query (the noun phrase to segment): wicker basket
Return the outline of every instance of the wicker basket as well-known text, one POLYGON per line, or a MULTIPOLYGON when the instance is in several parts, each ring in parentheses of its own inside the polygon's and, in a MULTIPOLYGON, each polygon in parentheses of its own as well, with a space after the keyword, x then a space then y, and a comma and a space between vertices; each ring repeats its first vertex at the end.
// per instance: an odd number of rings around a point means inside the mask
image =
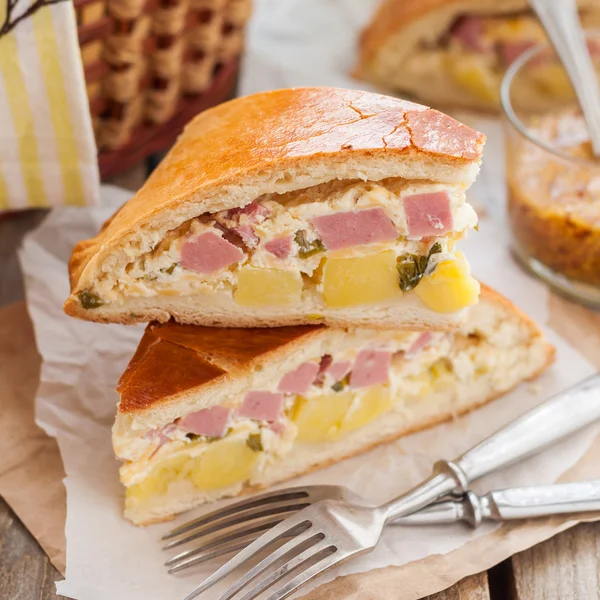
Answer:
POLYGON ((100 163, 102 175, 113 174, 147 155, 172 143, 184 123, 196 113, 225 99, 234 86, 239 56, 243 49, 245 25, 251 11, 251 0, 74 0, 77 17, 79 38, 95 135, 100 152, 100 163))

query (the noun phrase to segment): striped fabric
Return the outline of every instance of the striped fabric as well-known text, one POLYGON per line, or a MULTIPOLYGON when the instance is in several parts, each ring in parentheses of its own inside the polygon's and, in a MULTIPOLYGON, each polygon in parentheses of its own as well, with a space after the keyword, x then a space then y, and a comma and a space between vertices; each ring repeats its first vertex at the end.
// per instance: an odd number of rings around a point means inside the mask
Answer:
POLYGON ((0 28, 4 25, 4 32, 0 29, 0 210, 63 205, 82 205, 94 203, 99 197, 99 178, 95 146, 84 81, 72 2, 66 1, 34 8, 45 0, 12 0, 11 14, 5 14, 10 0, 0 0, 0 28), (29 8, 32 13, 20 19, 29 8))

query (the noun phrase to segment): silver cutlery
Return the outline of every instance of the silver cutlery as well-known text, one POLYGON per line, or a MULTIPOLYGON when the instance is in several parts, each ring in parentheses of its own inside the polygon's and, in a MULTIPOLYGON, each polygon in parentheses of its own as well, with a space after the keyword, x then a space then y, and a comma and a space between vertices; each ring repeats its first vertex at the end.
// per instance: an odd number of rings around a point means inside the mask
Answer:
POLYGON ((501 429, 453 461, 439 461, 435 466, 432 476, 416 487, 397 498, 377 507, 357 503, 343 499, 324 499, 303 508, 269 529, 243 549, 186 596, 185 600, 192 600, 251 559, 287 537, 293 538, 271 552, 229 587, 219 600, 229 600, 254 581, 239 600, 251 600, 282 579, 292 576, 269 594, 267 600, 282 600, 317 576, 349 559, 372 550, 377 543, 386 524, 421 509, 444 496, 465 493, 470 482, 540 450, 595 421, 600 418, 600 374, 596 374, 573 387, 553 397, 501 429))
POLYGON ((584 34, 579 19, 576 0, 529 0, 529 3, 539 18, 568 75, 579 102, 589 131, 594 156, 600 156, 600 90, 595 70, 587 48, 584 34))
MULTIPOLYGON (((243 501, 209 514, 170 532, 165 538, 179 537, 163 548, 168 549, 196 540, 198 545, 171 558, 165 564, 170 567, 169 573, 174 573, 223 555, 243 549, 268 529, 280 523, 288 516, 320 500, 327 499, 343 500, 360 504, 364 499, 350 490, 341 486, 305 486, 285 489, 255 497, 250 501, 243 501), (221 532, 218 536, 212 537, 216 532, 221 532)), ((389 524, 409 526, 448 524, 463 521, 476 528, 485 521, 499 522, 564 514, 600 511, 600 480, 494 490, 481 496, 470 490, 459 498, 437 501, 416 512, 397 519, 389 524)))
POLYGON ((195 541, 195 547, 180 553, 166 561, 165 565, 170 567, 168 573, 174 573, 207 561, 222 555, 241 550, 265 531, 282 522, 287 516, 321 500, 328 499, 343 500, 354 503, 366 502, 357 494, 342 486, 328 485, 316 485, 295 487, 269 492, 240 501, 179 526, 163 536, 162 540, 172 540, 163 546, 164 551, 195 541))
POLYGON ((468 491, 461 498, 437 501, 419 511, 396 519, 390 525, 437 525, 463 521, 476 528, 485 521, 502 522, 559 515, 600 511, 600 480, 587 481, 539 486, 511 488, 491 491, 481 496, 472 491, 468 491))
MULTIPOLYGON (((223 555, 243 549, 267 530, 282 522, 288 516, 322 499, 333 499, 368 505, 366 501, 357 494, 342 486, 306 486, 289 488, 260 495, 213 512, 173 530, 164 539, 177 538, 163 547, 169 549, 194 541, 196 545, 192 548, 176 555, 164 564, 169 567, 169 573, 174 573, 223 555)), ((463 521, 476 528, 484 521, 505 521, 572 513, 600 511, 600 480, 496 490, 481 496, 470 490, 459 498, 437 501, 418 511, 395 520, 390 525, 437 525, 463 521)))

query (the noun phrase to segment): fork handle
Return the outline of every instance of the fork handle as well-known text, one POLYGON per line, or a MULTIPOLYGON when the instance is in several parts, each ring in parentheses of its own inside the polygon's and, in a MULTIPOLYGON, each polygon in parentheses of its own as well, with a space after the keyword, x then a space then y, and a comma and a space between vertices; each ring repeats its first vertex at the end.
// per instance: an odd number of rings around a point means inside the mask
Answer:
POLYGON ((470 490, 460 499, 435 502, 419 511, 393 521, 393 525, 422 525, 443 524, 464 521, 476 528, 484 521, 495 521, 499 522, 564 514, 600 511, 600 480, 496 490, 481 496, 470 490))
POLYGON ((439 461, 435 466, 434 474, 420 485, 401 496, 385 504, 382 508, 387 511, 386 523, 416 511, 445 495, 453 493, 466 494, 470 482, 539 451, 565 437, 600 419, 600 372, 549 399, 510 423, 453 461, 439 461))
POLYGON ((493 491, 481 497, 482 514, 483 518, 498 521, 503 521, 571 513, 600 511, 600 479, 587 481, 541 486, 525 487, 493 491))
POLYGON ((467 492, 468 483, 539 451, 600 419, 600 373, 596 373, 578 384, 556 395, 504 427, 453 461, 438 466, 442 470, 449 470, 456 480, 460 492, 467 492))

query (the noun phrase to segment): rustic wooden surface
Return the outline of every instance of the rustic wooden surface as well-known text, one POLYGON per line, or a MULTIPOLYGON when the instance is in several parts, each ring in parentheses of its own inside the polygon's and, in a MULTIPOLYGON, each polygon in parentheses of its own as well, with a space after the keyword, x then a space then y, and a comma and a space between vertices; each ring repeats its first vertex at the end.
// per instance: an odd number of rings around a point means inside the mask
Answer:
POLYGON ((580 525, 559 535, 512 558, 511 584, 510 589, 514 598, 526 600, 571 600, 596 599, 600 598, 600 523, 580 525))
MULTIPOLYGON (((600 600, 600 522, 593 524, 582 524, 506 561, 489 572, 468 577, 449 589, 429 597, 430 600, 600 600)), ((0 600, 56 600, 64 597, 56 595, 54 582, 62 577, 52 565, 35 540, 0 497, 0 600)), ((39 223, 44 216, 42 212, 29 212, 0 220, 0 307, 23 298, 23 289, 16 254, 16 250, 24 233, 39 223)), ((119 177, 118 184, 131 189, 137 188, 144 177, 144 167, 137 167, 127 174, 119 177)), ((577 311, 593 320, 599 319, 599 315, 578 307, 577 311)), ((384 600, 402 600, 400 589, 397 598, 384 600)))

